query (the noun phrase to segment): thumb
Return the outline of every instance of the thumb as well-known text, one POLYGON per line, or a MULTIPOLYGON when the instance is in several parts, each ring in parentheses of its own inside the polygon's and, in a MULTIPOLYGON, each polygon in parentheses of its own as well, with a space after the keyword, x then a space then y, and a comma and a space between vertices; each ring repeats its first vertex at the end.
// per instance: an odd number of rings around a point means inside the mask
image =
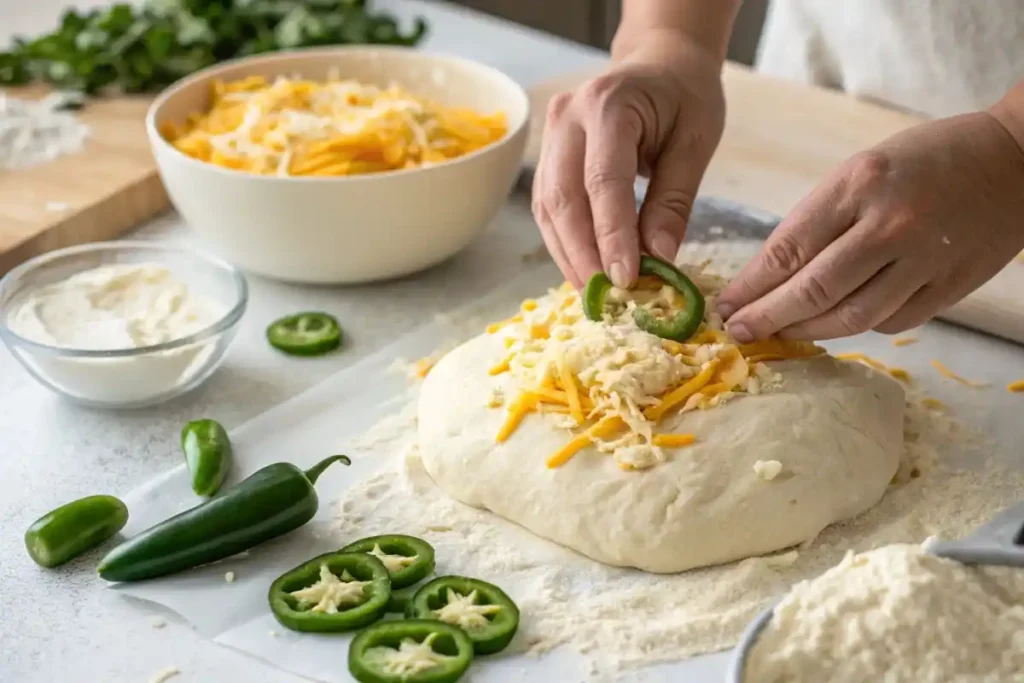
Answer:
POLYGON ((709 160, 676 137, 665 149, 653 168, 649 185, 639 216, 639 224, 642 243, 650 254, 673 263, 685 234, 692 209, 704 171, 709 160))

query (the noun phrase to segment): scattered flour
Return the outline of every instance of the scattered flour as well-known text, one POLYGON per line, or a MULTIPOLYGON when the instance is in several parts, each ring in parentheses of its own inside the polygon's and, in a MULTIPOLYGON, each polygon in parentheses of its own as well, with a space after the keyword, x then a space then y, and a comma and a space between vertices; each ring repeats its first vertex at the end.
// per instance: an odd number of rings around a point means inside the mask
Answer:
POLYGON ((850 550, 840 564, 814 579, 797 584, 775 609, 772 618, 750 653, 744 680, 750 683, 784 683, 788 681, 833 681, 837 683, 868 681, 913 681, 917 683, 994 683, 1024 680, 1024 571, 1005 567, 970 567, 928 554, 921 545, 895 544, 857 555, 850 550))
POLYGON ((32 167, 81 150, 90 130, 71 113, 58 110, 67 98, 56 93, 37 101, 20 99, 0 92, 0 169, 12 170, 32 167))
MULTIPOLYGON (((406 533, 423 537, 437 549, 438 574, 453 573, 484 578, 503 587, 522 608, 522 624, 510 651, 537 655, 563 647, 584 655, 592 667, 583 674, 589 680, 615 680, 642 666, 679 660, 732 647, 749 621, 778 595, 836 565, 850 549, 863 552, 894 543, 918 543, 931 536, 953 538, 965 535, 1017 500, 1024 487, 1024 473, 1010 468, 990 444, 910 389, 904 418, 905 450, 899 471, 882 502, 861 516, 826 529, 814 542, 801 549, 673 575, 656 575, 598 564, 486 512, 465 506, 443 495, 426 473, 417 452, 415 394, 406 395, 407 406, 369 430, 353 445, 354 455, 387 459, 378 472, 351 487, 337 504, 333 533, 340 543, 382 533, 406 533)), ((683 246, 683 259, 712 256, 720 273, 735 272, 756 249, 756 242, 683 246)), ((476 321, 467 336, 483 326, 476 321)))

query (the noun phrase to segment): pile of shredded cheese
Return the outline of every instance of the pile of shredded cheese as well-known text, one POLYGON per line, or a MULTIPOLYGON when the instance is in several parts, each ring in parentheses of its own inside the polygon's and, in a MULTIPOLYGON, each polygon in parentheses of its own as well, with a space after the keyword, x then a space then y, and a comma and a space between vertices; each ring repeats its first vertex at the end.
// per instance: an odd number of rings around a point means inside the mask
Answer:
POLYGON ((593 444, 601 452, 612 454, 623 470, 648 469, 665 460, 663 449, 693 444, 698 434, 659 432, 659 423, 668 415, 717 407, 740 393, 755 394, 771 389, 776 376, 764 362, 824 355, 824 349, 806 342, 772 340, 740 345, 730 338, 715 310, 715 297, 726 282, 698 267, 687 273, 706 296, 705 320, 697 334, 685 344, 663 339, 638 329, 631 311, 639 305, 661 316, 683 309, 683 295, 656 279, 643 278, 633 291, 612 290, 607 300, 614 305, 601 323, 585 318, 579 293, 567 284, 539 300, 526 300, 516 316, 488 327, 488 333, 503 335, 507 352, 489 371, 494 376, 511 373, 519 392, 507 397, 496 389, 489 404, 492 408, 507 407, 507 417, 496 437, 497 443, 512 438, 517 427, 534 412, 573 432, 564 447, 549 456, 548 467, 562 466, 583 448, 593 444))
POLYGON ((72 113, 60 110, 69 98, 59 93, 54 93, 40 100, 19 99, 0 91, 0 169, 11 170, 28 168, 48 162, 65 155, 77 153, 82 149, 89 134, 89 128, 72 113))
POLYGON ((161 128, 164 137, 182 152, 194 158, 228 168, 257 174, 287 176, 331 176, 361 174, 420 167, 460 157, 501 139, 507 132, 507 119, 502 112, 485 115, 466 109, 444 107, 413 95, 397 87, 384 88, 332 77, 323 82, 281 77, 271 82, 258 75, 236 82, 214 82, 210 111, 191 115, 183 125, 166 124, 161 128))

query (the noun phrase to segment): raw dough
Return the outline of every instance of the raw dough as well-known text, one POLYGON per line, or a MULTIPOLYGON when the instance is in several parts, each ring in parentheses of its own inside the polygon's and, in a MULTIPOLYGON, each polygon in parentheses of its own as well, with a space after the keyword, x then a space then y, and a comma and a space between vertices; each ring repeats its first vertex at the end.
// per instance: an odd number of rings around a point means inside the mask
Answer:
POLYGON ((699 440, 691 447, 669 450, 669 461, 646 471, 622 471, 608 455, 587 447, 561 468, 548 469, 544 461, 571 437, 536 414, 529 415, 505 443, 495 444, 495 436, 506 416, 505 409, 487 407, 494 390, 513 396, 517 390, 509 373, 491 377, 487 370, 506 352, 501 336, 483 334, 449 353, 431 371, 423 385, 419 403, 419 441, 424 466, 437 485, 456 500, 491 511, 534 532, 604 563, 667 574, 759 555, 809 541, 830 524, 862 513, 879 501, 896 472, 902 450, 903 390, 894 380, 858 363, 843 363, 827 357, 770 364, 781 376, 781 385, 770 393, 739 396, 721 407, 665 418, 658 432, 693 432, 699 440), (765 482, 753 469, 757 460, 784 462, 782 474, 765 482))

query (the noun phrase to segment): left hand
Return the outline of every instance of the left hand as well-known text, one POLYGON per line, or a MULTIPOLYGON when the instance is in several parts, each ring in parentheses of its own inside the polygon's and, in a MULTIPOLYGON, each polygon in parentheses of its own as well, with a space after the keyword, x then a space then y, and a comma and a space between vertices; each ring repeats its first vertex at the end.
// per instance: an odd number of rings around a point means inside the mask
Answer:
POLYGON ((870 330, 893 334, 920 325, 942 309, 949 307, 991 278, 1024 248, 1024 153, 1004 126, 989 113, 975 113, 921 124, 896 135, 843 163, 784 218, 756 257, 720 295, 719 308, 732 335, 741 342, 773 336, 809 340, 842 337, 870 330))

